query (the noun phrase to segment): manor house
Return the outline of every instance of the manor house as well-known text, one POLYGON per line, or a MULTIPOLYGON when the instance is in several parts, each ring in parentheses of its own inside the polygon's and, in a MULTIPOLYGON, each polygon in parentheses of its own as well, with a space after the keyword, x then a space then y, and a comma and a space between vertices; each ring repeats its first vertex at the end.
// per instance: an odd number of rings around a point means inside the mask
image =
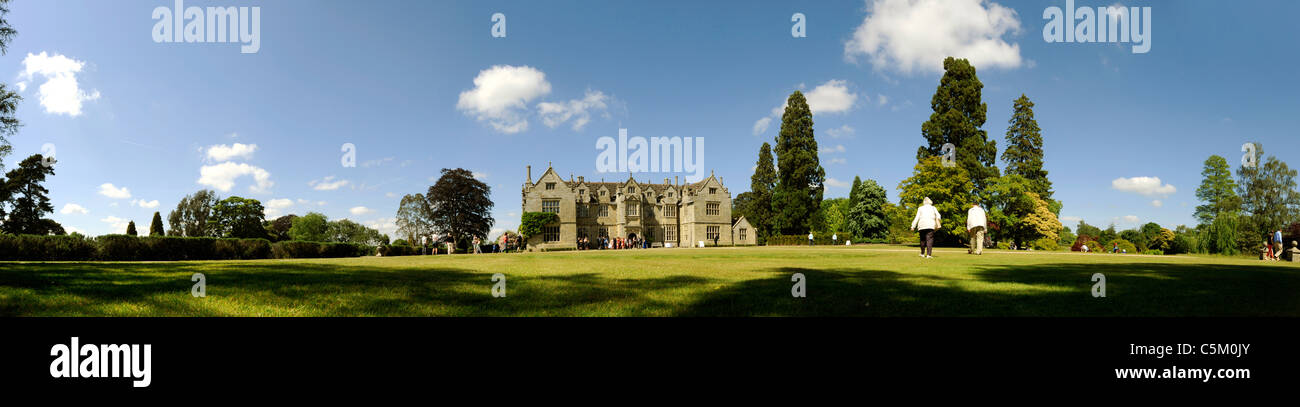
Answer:
POLYGON ((527 212, 550 212, 558 214, 558 223, 544 227, 542 235, 530 238, 528 245, 542 250, 575 249, 579 239, 585 237, 594 242, 602 237, 641 238, 651 243, 653 247, 694 247, 702 242, 707 246, 731 246, 738 238, 742 243, 754 240, 754 231, 743 219, 733 228, 731 216, 731 194, 713 174, 701 181, 688 184, 666 179, 660 184, 638 181, 631 176, 623 182, 590 182, 583 177, 564 179, 549 167, 534 183, 529 165, 526 180, 522 188, 522 211, 527 212))

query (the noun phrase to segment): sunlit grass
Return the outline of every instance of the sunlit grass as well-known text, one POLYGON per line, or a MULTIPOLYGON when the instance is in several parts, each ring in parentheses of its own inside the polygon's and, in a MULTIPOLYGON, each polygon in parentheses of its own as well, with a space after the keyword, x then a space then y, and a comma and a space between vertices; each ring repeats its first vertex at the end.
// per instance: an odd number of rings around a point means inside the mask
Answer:
POLYGON ((991 251, 975 257, 956 249, 939 250, 935 259, 920 259, 915 248, 895 246, 620 250, 616 251, 330 259, 179 262, 74 263, 0 263, 0 315, 11 316, 703 316, 721 315, 787 316, 1300 316, 1300 267, 1230 258, 1181 256, 1151 256, 991 251), (1094 298, 1090 293, 1094 272, 1106 275, 1107 298, 1094 298), (207 297, 197 299, 190 294, 194 272, 206 275, 207 297), (807 298, 791 297, 792 274, 807 276, 807 298), (507 297, 492 298, 492 274, 507 275, 507 297))

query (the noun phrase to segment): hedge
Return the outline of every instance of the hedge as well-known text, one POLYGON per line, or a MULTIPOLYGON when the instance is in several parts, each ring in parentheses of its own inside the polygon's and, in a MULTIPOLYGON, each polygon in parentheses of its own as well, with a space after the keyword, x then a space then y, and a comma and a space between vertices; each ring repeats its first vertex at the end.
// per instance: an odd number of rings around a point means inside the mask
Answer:
POLYGON ((188 260, 234 260, 288 258, 354 257, 375 254, 376 247, 351 243, 331 243, 292 241, 273 243, 265 239, 244 239, 200 237, 108 235, 92 238, 76 235, 57 236, 0 234, 0 260, 39 261, 165 261, 188 260))
MULTIPOLYGON (((851 241, 857 243, 871 243, 865 240, 861 241, 856 240, 849 232, 840 232, 832 234, 814 234, 814 245, 844 245, 846 241, 851 241), (834 234, 838 240, 831 239, 834 234)), ((808 240, 807 235, 777 235, 775 236, 769 236, 766 243, 770 246, 808 245, 808 240)))

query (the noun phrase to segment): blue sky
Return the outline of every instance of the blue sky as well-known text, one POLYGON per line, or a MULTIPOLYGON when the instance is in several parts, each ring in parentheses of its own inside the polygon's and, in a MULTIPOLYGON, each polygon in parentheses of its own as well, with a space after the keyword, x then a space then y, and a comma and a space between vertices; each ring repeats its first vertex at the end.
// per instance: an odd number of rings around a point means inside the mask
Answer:
MULTIPOLYGON (((597 173, 595 141, 626 128, 631 137, 705 137, 704 167, 722 177, 734 196, 747 190, 759 146, 777 135, 779 117, 763 129, 762 122, 796 88, 810 95, 828 183, 827 197, 843 197, 854 175, 878 180, 896 200, 898 183, 910 174, 938 77, 942 54, 968 57, 976 64, 989 108, 985 130, 1002 145, 1012 103, 1022 92, 1032 98, 1047 148, 1047 164, 1068 226, 1081 218, 1098 225, 1190 224, 1202 162, 1213 153, 1238 163, 1241 144, 1256 140, 1284 161, 1300 166, 1295 144, 1300 90, 1289 74, 1299 61, 1290 17, 1300 13, 1299 2, 1133 1, 1123 5, 1152 7, 1151 50, 1143 55, 1131 52, 1130 44, 1049 43, 1043 40, 1044 9, 1065 1, 989 1, 643 2, 539 1, 501 2, 185 1, 185 6, 260 6, 260 50, 244 55, 236 43, 154 43, 155 7, 174 7, 173 1, 143 1, 18 1, 7 16, 19 33, 0 60, 0 80, 23 91, 18 116, 24 123, 6 167, 52 144, 59 162, 48 185, 60 224, 91 235, 122 232, 128 219, 145 229, 154 210, 167 214, 181 197, 202 188, 262 200, 271 216, 316 211, 391 231, 400 196, 425 191, 441 168, 469 168, 492 187, 498 230, 517 227, 526 164, 539 176, 550 161, 561 175, 624 181, 628 173, 597 173), (791 37, 793 13, 805 14, 807 38, 791 37), (356 145, 356 167, 341 166, 341 145, 356 145), (506 15, 506 37, 492 38, 492 14, 506 15)), ((660 180, 685 173, 638 173, 637 180, 660 180)), ((1114 1, 1078 1, 1076 7, 1109 6, 1114 1)))

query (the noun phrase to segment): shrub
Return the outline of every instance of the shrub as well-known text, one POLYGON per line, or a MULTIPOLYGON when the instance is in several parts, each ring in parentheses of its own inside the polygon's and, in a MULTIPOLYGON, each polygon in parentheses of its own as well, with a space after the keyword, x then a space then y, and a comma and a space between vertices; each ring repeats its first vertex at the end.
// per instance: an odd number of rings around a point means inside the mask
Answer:
MULTIPOLYGON (((853 237, 851 233, 847 232, 834 232, 836 233, 814 234, 814 245, 843 245, 845 241, 852 241, 855 243, 865 243, 865 241, 861 242, 853 237), (832 240, 832 235, 836 235, 837 240, 832 240)), ((781 235, 769 236, 767 240, 767 245, 776 246, 787 246, 808 245, 808 239, 806 234, 802 235, 781 235)), ((712 241, 706 241, 706 245, 712 245, 712 241)), ((695 242, 688 242, 692 247, 695 242)))
POLYGON ((1115 239, 1105 245, 1103 249, 1107 253, 1111 253, 1114 249, 1117 243, 1120 250, 1116 253, 1125 253, 1131 254, 1138 253, 1136 246, 1133 243, 1123 239, 1115 239))
POLYGON ((1032 246, 1034 250, 1056 251, 1059 248, 1059 244, 1056 240, 1047 238, 1043 238, 1033 242, 1032 246))
POLYGON ((79 234, 57 236, 51 235, 14 235, 0 234, 0 260, 57 261, 66 261, 85 260, 93 258, 97 250, 95 242, 79 234))
POLYGON ((113 234, 100 236, 95 239, 99 245, 98 259, 110 261, 130 261, 137 260, 141 251, 141 245, 138 237, 126 235, 113 234))
POLYGON ((1164 252, 1160 250, 1150 249, 1152 250, 1148 250, 1143 254, 1150 255, 1164 255, 1164 252))

